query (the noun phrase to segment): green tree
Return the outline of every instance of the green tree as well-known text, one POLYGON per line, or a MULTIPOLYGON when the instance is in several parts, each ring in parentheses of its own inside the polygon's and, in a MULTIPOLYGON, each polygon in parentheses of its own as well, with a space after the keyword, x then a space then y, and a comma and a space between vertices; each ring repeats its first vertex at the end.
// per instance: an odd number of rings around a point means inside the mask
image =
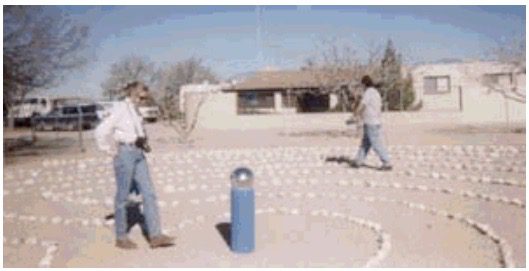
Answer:
POLYGON ((384 102, 384 110, 406 110, 411 106, 414 100, 415 96, 413 88, 411 75, 408 74, 406 78, 403 78, 402 71, 402 59, 401 55, 397 53, 392 41, 388 40, 384 54, 381 63, 379 71, 380 89, 381 95, 384 102))

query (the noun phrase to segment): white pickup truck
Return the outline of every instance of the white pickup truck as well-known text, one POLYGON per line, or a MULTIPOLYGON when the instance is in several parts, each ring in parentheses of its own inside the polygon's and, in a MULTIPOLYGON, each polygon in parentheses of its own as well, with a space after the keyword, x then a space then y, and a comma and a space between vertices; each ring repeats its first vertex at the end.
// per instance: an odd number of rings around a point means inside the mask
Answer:
POLYGON ((54 107, 54 103, 52 98, 47 97, 27 97, 20 100, 15 101, 15 103, 8 113, 8 118, 13 118, 16 124, 30 125, 32 117, 41 116, 45 115, 52 111, 54 107))

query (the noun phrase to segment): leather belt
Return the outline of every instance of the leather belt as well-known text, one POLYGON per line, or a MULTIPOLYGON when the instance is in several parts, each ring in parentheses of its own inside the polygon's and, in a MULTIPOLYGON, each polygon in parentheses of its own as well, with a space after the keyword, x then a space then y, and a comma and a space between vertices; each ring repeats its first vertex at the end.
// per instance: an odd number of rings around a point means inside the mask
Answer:
POLYGON ((118 145, 123 146, 134 146, 135 147, 136 146, 135 143, 129 143, 119 142, 118 145))

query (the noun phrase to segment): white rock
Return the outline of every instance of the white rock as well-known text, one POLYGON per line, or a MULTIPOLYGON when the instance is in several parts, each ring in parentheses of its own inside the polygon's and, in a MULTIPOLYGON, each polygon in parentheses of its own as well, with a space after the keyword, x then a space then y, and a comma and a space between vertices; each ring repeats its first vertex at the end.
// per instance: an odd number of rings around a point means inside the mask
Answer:
POLYGON ((423 185, 418 185, 417 188, 418 190, 423 191, 428 191, 429 190, 427 186, 423 185))
POLYGON ((487 176, 483 176, 482 178, 481 176, 481 181, 484 183, 491 183, 492 179, 491 178, 487 176))
POLYGON ((474 192, 470 191, 463 191, 462 194, 464 196, 472 198, 476 197, 476 194, 474 192))
POLYGON ((440 178, 440 174, 436 172, 432 172, 431 175, 432 178, 435 179, 439 179, 440 178))
POLYGON ((37 238, 35 237, 28 237, 30 238, 26 239, 24 243, 29 244, 27 245, 32 245, 32 246, 37 244, 38 242, 37 238))
POLYGON ((93 220, 92 218, 92 223, 94 226, 98 226, 98 227, 103 225, 103 224, 102 220, 98 218, 94 218, 93 220))
POLYGON ((109 207, 113 206, 114 203, 112 199, 109 198, 105 198, 104 203, 105 206, 109 207))
POLYGON ((217 200, 217 197, 215 196, 211 196, 205 199, 206 202, 211 202, 209 203, 214 202, 217 200))
POLYGON ((62 219, 61 217, 57 216, 56 216, 52 218, 51 221, 54 225, 55 224, 61 223, 62 219))

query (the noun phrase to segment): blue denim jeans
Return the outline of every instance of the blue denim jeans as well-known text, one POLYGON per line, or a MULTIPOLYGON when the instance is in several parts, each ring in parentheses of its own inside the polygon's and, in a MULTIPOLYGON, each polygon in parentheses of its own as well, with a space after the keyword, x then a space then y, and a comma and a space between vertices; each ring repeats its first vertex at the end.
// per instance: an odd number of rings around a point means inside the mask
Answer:
POLYGON ((151 180, 146 159, 142 150, 134 146, 124 145, 120 145, 117 154, 114 158, 114 166, 117 189, 114 202, 115 210, 114 216, 115 220, 115 226, 116 236, 119 240, 127 237, 127 213, 126 209, 128 202, 128 196, 131 191, 131 187, 134 180, 139 191, 143 198, 143 210, 149 237, 157 236, 161 233, 160 224, 159 212, 157 204, 157 199, 152 181, 151 180))
POLYGON ((384 165, 390 165, 390 159, 387 151, 382 142, 381 134, 380 130, 382 125, 376 125, 364 124, 363 129, 363 136, 360 147, 357 153, 356 160, 357 163, 362 164, 366 157, 371 147, 372 147, 377 154, 384 165))

